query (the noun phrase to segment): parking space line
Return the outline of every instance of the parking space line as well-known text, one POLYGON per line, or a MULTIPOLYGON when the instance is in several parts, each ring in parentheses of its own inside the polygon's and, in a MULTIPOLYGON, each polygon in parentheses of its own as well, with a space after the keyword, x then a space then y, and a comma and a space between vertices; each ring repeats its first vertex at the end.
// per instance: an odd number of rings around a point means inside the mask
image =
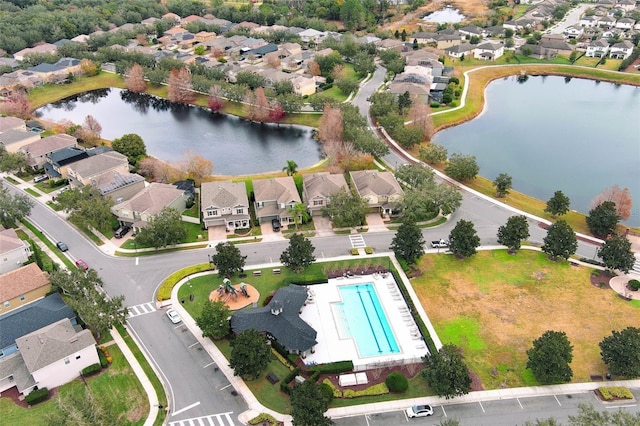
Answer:
POLYGON ((185 407, 172 413, 172 416, 175 416, 184 412, 199 405, 200 405, 200 401, 185 407))
POLYGON ((365 416, 364 414, 365 420, 367 424, 367 426, 370 426, 369 421, 369 415, 365 414, 365 416))
POLYGON ((221 392, 223 390, 230 387, 232 385, 230 384, 229 384, 225 386, 220 389, 221 392))
POLYGON ((448 417, 446 412, 444 406, 440 407, 442 408, 443 413, 445 417, 448 417))
POLYGON ((174 326, 174 330, 179 328, 183 326, 181 324, 179 325, 174 326))
POLYGON ((196 342, 188 346, 188 348, 192 348, 194 346, 199 344, 199 343, 197 340, 196 342))
POLYGON ((516 398, 517 401, 521 409, 524 409, 519 399, 520 398, 516 398))
POLYGON ((626 408, 630 408, 638 406, 636 405, 638 404, 634 404, 632 405, 626 405, 610 406, 604 407, 607 409, 613 409, 626 408))
POLYGON ((553 395, 560 407, 561 405, 562 407, 562 405, 558 399, 556 395, 553 395))
POLYGON ((486 412, 481 402, 479 400, 478 402, 483 412, 483 413, 487 413, 486 412))
POLYGON ((204 366, 202 367, 205 368, 206 368, 210 366, 215 365, 215 362, 212 362, 204 366))

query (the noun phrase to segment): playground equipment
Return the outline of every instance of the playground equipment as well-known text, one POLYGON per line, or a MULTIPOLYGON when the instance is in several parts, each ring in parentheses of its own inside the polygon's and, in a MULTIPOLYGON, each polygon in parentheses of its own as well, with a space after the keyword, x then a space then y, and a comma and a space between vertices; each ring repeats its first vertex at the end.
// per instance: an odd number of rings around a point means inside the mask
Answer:
POLYGON ((235 302, 237 299, 237 290, 233 286, 231 282, 228 278, 223 278, 223 284, 218 287, 218 295, 220 299, 225 293, 226 295, 223 301, 225 302, 231 297, 235 302))
POLYGON ((249 298, 249 296, 247 288, 247 284, 243 282, 241 282, 240 285, 240 290, 245 297, 245 298, 249 298))

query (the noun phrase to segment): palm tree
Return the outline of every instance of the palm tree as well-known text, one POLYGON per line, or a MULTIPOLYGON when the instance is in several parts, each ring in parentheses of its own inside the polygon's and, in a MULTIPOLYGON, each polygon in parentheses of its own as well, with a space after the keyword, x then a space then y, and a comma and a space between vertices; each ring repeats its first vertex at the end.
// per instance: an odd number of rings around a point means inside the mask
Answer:
POLYGON ((306 205, 302 203, 296 203, 291 207, 287 209, 287 212, 292 214, 292 216, 297 230, 299 224, 306 221, 311 217, 307 211, 306 205))
POLYGON ((298 166, 295 161, 291 160, 287 160, 287 165, 281 170, 285 172, 286 172, 288 176, 292 176, 297 173, 297 170, 298 166))

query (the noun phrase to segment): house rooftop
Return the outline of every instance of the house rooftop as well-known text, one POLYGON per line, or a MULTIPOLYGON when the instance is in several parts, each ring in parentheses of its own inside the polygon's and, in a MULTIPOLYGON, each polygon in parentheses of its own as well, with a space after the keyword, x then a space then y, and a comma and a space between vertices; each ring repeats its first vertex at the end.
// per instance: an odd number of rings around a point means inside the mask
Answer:
POLYGON ((94 155, 76 162, 70 168, 79 176, 83 178, 90 178, 110 170, 128 163, 127 157, 119 152, 113 151, 109 151, 94 155))
POLYGON ((37 141, 22 147, 21 149, 32 156, 37 157, 69 147, 76 146, 77 144, 77 138, 63 133, 48 136, 37 141))
POLYGON ((25 121, 21 119, 14 117, 6 116, 8 117, 0 117, 0 133, 10 130, 19 128, 25 126, 25 121))
POLYGON ((201 210, 205 210, 209 208, 216 208, 242 206, 249 206, 246 190, 245 182, 218 181, 216 182, 203 182, 201 186, 201 210))
MULTIPOLYGON (((15 230, 11 228, 7 229, 0 228, 0 255, 7 253, 19 248, 24 247, 29 247, 29 244, 23 240, 19 238, 15 230)), ((1 292, 1 286, 0 289, 1 292)))
POLYGON ((0 143, 6 147, 13 144, 32 138, 34 135, 34 133, 23 130, 10 129, 0 133, 0 143))
POLYGON ((379 195, 385 195, 402 194, 403 192, 401 188, 392 173, 386 171, 368 170, 363 170, 359 171, 354 171, 350 172, 353 184, 355 185, 358 192, 362 197, 372 194, 379 195))
POLYGON ((279 177, 267 179, 253 180, 255 200, 258 201, 276 201, 280 204, 285 204, 293 202, 300 203, 301 200, 294 181, 292 177, 289 176, 285 177, 279 177))
POLYGON ((0 302, 4 302, 16 298, 29 292, 45 286, 50 286, 48 275, 40 269, 36 263, 32 263, 1 275, 0 276, 0 302))
POLYGON ((63 166, 85 158, 88 158, 89 156, 85 150, 81 148, 77 147, 71 147, 65 148, 52 153, 49 156, 51 162, 59 166, 63 166))
POLYGON ((174 186, 170 184, 158 183, 152 183, 130 199, 114 206, 114 209, 121 210, 126 210, 153 215, 160 213, 166 207, 178 198, 182 196, 184 191, 178 189, 174 186))
POLYGON ((320 172, 316 173, 308 174, 303 175, 303 184, 304 192, 309 200, 318 197, 326 198, 336 194, 342 189, 348 190, 347 182, 342 174, 331 174, 328 172, 320 172))

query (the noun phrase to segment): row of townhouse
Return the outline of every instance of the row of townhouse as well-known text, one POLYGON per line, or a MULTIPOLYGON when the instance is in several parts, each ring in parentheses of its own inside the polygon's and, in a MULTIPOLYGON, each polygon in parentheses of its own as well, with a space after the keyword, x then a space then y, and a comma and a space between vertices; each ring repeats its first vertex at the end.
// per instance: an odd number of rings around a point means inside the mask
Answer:
POLYGON ((585 56, 599 58, 608 57, 612 59, 626 59, 632 54, 634 47, 630 41, 626 40, 615 43, 612 45, 605 39, 598 39, 587 45, 585 56))
MULTIPOLYGON (((344 175, 321 172, 309 174, 303 174, 302 197, 298 191, 292 176, 253 180, 253 205, 250 204, 245 182, 217 181, 203 183, 200 191, 202 220, 205 228, 224 227, 228 233, 238 229, 245 229, 251 227, 250 208, 254 208, 256 220, 260 223, 268 223, 276 219, 284 225, 294 223, 295 205, 303 203, 311 217, 322 215, 324 209, 331 203, 331 197, 340 192, 350 190, 344 175)), ((366 202, 371 211, 377 212, 386 217, 393 215, 404 194, 402 189, 392 173, 372 170, 348 172, 353 190, 366 202)))

